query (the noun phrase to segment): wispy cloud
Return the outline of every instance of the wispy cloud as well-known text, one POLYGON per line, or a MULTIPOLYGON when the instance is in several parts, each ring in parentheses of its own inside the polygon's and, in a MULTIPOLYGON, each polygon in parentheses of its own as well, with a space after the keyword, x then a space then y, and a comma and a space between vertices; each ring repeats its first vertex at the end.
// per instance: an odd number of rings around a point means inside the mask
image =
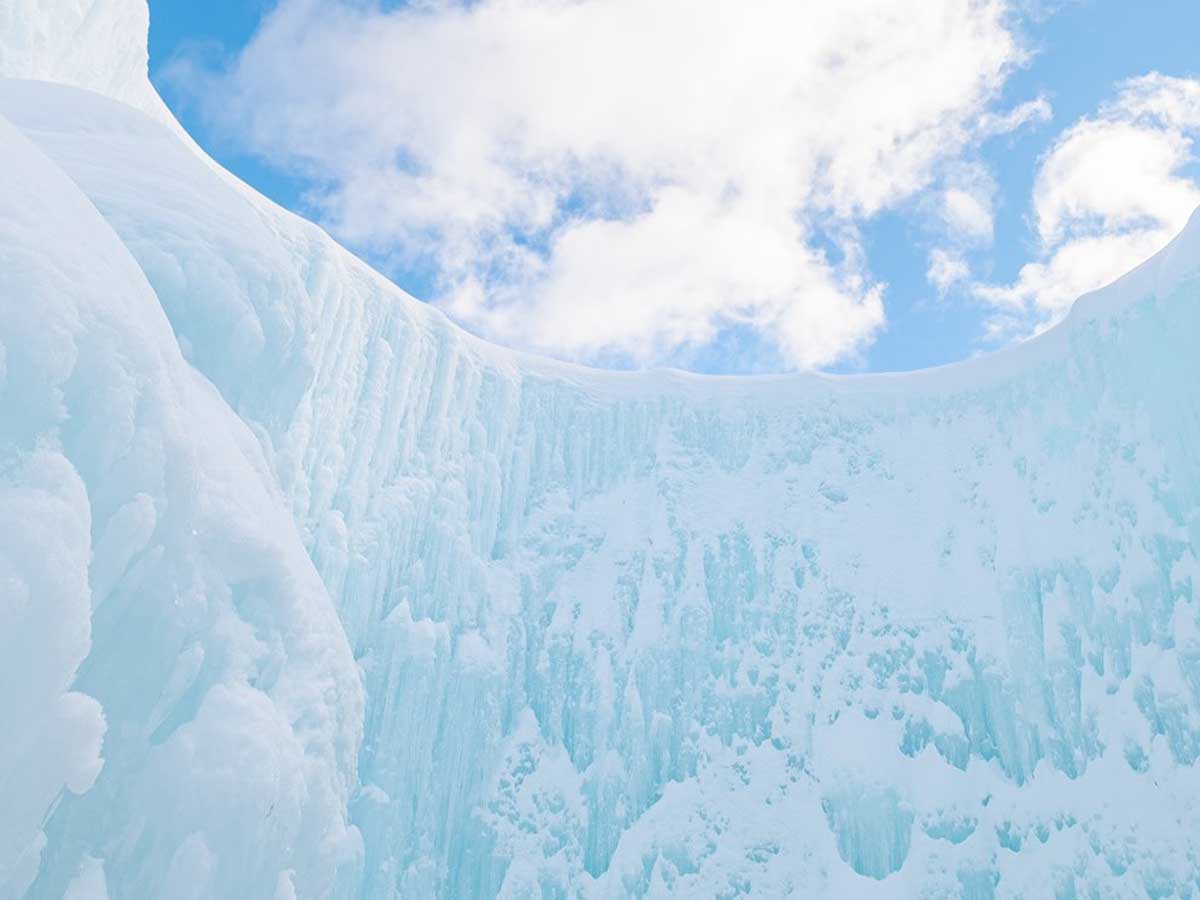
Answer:
MULTIPOLYGON (((1000 0, 855 0, 834 4, 592 0, 494 0, 422 3, 388 11, 360 3, 282 0, 235 63, 208 80, 207 110, 248 148, 314 179, 313 206, 338 236, 391 258, 398 270, 430 267, 437 273, 437 303, 474 329, 504 341, 583 359, 619 357, 636 364, 678 362, 730 329, 752 332, 795 367, 824 366, 860 353, 884 323, 884 286, 871 277, 858 231, 867 219, 939 181, 937 174, 981 139, 1046 116, 1044 100, 1006 112, 993 107, 1008 73, 1026 57, 1000 0)), ((991 186, 986 179, 946 184, 941 204, 946 222, 977 242, 991 237, 991 186)))
POLYGON ((1040 244, 1040 259, 1024 266, 1013 283, 975 285, 976 294, 997 308, 989 326, 993 337, 1001 339, 1039 331, 1063 317, 1077 297, 1110 282, 1160 249, 1181 229, 1200 202, 1200 185, 1184 171, 1196 158, 1193 143, 1200 131, 1200 82, 1153 73, 1121 84, 1115 100, 1069 127, 1042 157, 1032 195, 1035 225, 1040 244))
POLYGON ((943 295, 953 287, 966 281, 970 275, 970 266, 962 255, 944 248, 934 248, 929 255, 928 266, 926 275, 927 281, 937 289, 939 294, 943 295))

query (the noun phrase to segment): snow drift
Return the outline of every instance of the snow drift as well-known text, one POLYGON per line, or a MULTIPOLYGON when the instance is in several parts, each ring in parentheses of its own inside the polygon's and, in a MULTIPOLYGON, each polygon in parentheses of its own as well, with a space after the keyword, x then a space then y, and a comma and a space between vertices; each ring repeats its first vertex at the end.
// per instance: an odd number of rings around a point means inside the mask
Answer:
POLYGON ((1200 617, 1194 592, 1200 527, 1200 219, 1138 271, 1078 303, 1064 324, 1022 347, 960 365, 900 376, 728 378, 598 372, 504 351, 475 340, 371 271, 312 225, 272 205, 206 159, 179 131, 145 80, 145 6, 138 0, 42 4, 17 0, 0 17, 0 579, 0 853, 2 898, 797 897, 1189 896, 1200 888, 1200 617))

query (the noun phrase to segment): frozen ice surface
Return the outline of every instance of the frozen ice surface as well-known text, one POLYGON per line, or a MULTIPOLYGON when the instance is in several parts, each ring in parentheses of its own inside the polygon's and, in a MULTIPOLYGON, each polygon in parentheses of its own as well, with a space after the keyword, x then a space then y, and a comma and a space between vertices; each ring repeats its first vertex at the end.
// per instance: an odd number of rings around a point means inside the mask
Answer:
POLYGON ((147 78, 149 10, 142 0, 6 0, 0 4, 0 77, 16 77, 63 83, 89 89, 136 107, 172 126, 179 128, 147 78))
POLYGON ((0 120, 0 638, 0 797, 0 897, 270 897, 285 874, 305 896, 330 896, 342 866, 355 866, 362 842, 347 817, 362 723, 362 687, 330 597, 312 564, 256 439, 203 377, 185 362, 153 289, 117 235, 68 175, 4 118, 0 120))
MULTIPOLYGON (((371 271, 310 224, 277 208, 199 156, 132 80, 90 77, 127 59, 48 70, 10 52, 14 21, 48 42, 85 40, 40 5, 24 0, 0 27, 0 74, 61 81, 0 81, 0 722, 13 739, 0 745, 0 897, 108 898, 1181 897, 1200 894, 1200 598, 1195 597, 1200 517, 1200 219, 1148 264, 1079 303, 1063 325, 1021 347, 959 365, 901 376, 732 378, 598 372, 507 352, 475 340, 371 271)), ((144 31, 144 7, 133 0, 96 0, 89 15, 144 31)))

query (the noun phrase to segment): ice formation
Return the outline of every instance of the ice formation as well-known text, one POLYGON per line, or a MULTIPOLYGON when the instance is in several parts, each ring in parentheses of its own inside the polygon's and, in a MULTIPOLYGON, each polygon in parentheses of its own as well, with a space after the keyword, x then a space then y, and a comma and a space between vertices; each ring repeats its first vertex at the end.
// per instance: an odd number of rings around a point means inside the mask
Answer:
POLYGON ((896 376, 732 378, 598 372, 504 351, 474 339, 391 285, 308 223, 274 206, 202 156, 178 130, 146 81, 144 0, 8 0, 0 10, 0 724, 0 898, 180 898, 1071 897, 1196 896, 1200 890, 1200 602, 1194 595, 1200 514, 1200 217, 1154 260, 1078 304, 1063 325, 1011 351, 941 369, 896 376))

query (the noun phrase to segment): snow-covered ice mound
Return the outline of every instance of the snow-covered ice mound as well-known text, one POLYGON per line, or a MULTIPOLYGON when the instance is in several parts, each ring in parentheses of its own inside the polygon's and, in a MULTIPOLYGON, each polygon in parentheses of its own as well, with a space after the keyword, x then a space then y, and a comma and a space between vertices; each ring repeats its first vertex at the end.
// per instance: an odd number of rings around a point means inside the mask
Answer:
POLYGON ((0 119, 0 607, 0 715, 6 737, 0 747, 0 893, 61 897, 74 873, 109 884, 114 897, 267 896, 291 881, 313 897, 331 892, 339 862, 356 854, 359 838, 346 819, 362 722, 362 689, 332 601, 306 554, 287 505, 250 430, 184 358, 154 292, 126 246, 75 183, 5 119, 0 119), (168 886, 197 885, 198 895, 168 886))
POLYGON ((0 74, 55 81, 0 80, 0 724, 0 897, 224 898, 1025 897, 1195 896, 1200 890, 1200 576, 1200 219, 1143 268, 1079 303, 1065 323, 1034 341, 986 359, 903 376, 728 378, 598 372, 508 352, 475 340, 377 275, 310 224, 272 205, 203 157, 172 122, 146 81, 142 0, 50 4, 17 0, 0 13, 0 74))

